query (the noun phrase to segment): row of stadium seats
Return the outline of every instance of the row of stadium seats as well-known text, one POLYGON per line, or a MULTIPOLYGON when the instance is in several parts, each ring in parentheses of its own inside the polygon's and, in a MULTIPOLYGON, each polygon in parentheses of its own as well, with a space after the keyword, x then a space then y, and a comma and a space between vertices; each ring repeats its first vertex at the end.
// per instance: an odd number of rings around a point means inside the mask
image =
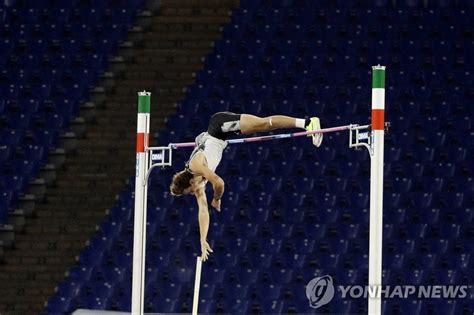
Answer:
POLYGON ((408 8, 412 9, 417 8, 465 8, 474 7, 474 2, 470 0, 430 0, 426 1, 416 0, 399 0, 395 1, 385 0, 339 0, 335 1, 331 0, 323 0, 316 3, 310 0, 284 0, 272 1, 272 2, 264 0, 243 0, 241 3, 241 7, 249 10, 256 10, 266 8, 270 9, 275 8, 282 10, 286 10, 298 7, 305 7, 324 10, 337 9, 341 10, 355 8, 369 8, 372 10, 379 8, 408 8))
MULTIPOLYGON (((111 9, 107 7, 92 7, 79 9, 70 7, 72 8, 61 8, 57 9, 45 8, 29 8, 25 9, 9 8, 0 8, 0 30, 7 28, 14 27, 19 24, 30 25, 34 25, 38 27, 43 27, 49 30, 54 29, 59 29, 68 23, 75 24, 86 24, 90 27, 96 27, 95 23, 105 23, 128 24, 132 23, 137 10, 134 8, 117 8, 111 9), (56 24, 49 24, 53 18, 56 24)), ((38 29, 35 26, 35 31, 38 29)))
POLYGON ((48 161, 48 153, 58 145, 60 138, 68 128, 71 120, 77 116, 81 105, 88 97, 90 91, 106 68, 108 55, 114 52, 128 31, 143 1, 76 1, 61 2, 47 0, 33 1, 12 1, 1 2, 5 5, 0 7, 0 117, 0 159, 2 166, 0 173, 0 223, 5 223, 9 212, 16 208, 18 199, 28 187, 28 183, 48 161), (109 9, 111 2, 123 9, 109 9), (52 5, 64 9, 50 9, 52 5), (89 8, 81 11, 81 6, 89 8))
POLYGON ((3 0, 0 7, 5 7, 13 9, 13 8, 20 9, 27 9, 31 8, 42 9, 50 9, 54 8, 59 9, 63 8, 72 9, 89 9, 94 8, 98 9, 102 8, 106 9, 115 8, 139 8, 144 5, 144 0, 71 0, 66 2, 59 0, 3 0))

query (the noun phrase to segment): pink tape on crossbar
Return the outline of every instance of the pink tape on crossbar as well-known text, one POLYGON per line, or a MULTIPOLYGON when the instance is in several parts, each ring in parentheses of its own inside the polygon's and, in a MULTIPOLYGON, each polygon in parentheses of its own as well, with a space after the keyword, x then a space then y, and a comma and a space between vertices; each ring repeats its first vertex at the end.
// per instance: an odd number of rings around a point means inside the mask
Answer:
MULTIPOLYGON (((350 129, 352 125, 346 125, 344 126, 332 127, 319 130, 311 131, 307 131, 292 133, 280 134, 264 136, 259 136, 246 138, 234 139, 226 140, 230 144, 254 142, 266 141, 280 139, 296 137, 305 136, 318 133, 327 133, 341 131, 350 129)), ((174 149, 188 147, 194 147, 196 143, 192 142, 188 142, 184 143, 170 143, 169 145, 174 149)))

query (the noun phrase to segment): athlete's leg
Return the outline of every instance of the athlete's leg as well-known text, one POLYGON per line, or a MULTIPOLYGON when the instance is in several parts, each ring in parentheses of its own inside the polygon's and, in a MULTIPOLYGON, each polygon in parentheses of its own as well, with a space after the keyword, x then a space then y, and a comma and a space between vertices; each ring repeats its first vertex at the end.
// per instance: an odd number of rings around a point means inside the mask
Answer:
POLYGON ((248 114, 242 114, 240 120, 240 129, 242 134, 246 134, 258 132, 265 132, 280 128, 300 128, 304 129, 308 122, 304 119, 302 119, 286 116, 281 115, 277 115, 265 117, 260 117, 248 114))

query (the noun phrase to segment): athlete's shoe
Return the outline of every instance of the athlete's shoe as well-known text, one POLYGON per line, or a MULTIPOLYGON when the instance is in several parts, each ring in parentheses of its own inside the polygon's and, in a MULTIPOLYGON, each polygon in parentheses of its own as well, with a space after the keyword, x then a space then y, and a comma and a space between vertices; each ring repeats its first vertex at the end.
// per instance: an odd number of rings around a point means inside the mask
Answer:
MULTIPOLYGON (((321 129, 319 117, 311 117, 310 120, 309 124, 305 127, 306 131, 310 131, 319 130, 321 129)), ((321 145, 323 138, 323 134, 321 133, 314 133, 316 134, 307 135, 312 137, 312 141, 314 146, 318 147, 321 145)))

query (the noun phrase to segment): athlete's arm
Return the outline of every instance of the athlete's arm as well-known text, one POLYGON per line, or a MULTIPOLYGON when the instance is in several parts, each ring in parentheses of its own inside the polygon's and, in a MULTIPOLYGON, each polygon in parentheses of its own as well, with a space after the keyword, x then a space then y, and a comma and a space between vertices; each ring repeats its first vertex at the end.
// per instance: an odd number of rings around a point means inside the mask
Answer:
POLYGON ((200 188, 195 191, 195 196, 197 200, 198 206, 198 217, 200 232, 200 238, 202 254, 201 258, 205 262, 212 251, 213 251, 209 245, 207 241, 207 237, 209 226, 210 217, 209 216, 207 200, 205 192, 203 188, 200 188))
POLYGON ((197 174, 201 175, 209 181, 213 186, 214 194, 213 199, 211 205, 215 208, 220 211, 220 200, 224 192, 225 186, 224 180, 216 174, 210 169, 205 165, 203 159, 204 157, 201 155, 192 160, 191 165, 192 170, 197 174))

